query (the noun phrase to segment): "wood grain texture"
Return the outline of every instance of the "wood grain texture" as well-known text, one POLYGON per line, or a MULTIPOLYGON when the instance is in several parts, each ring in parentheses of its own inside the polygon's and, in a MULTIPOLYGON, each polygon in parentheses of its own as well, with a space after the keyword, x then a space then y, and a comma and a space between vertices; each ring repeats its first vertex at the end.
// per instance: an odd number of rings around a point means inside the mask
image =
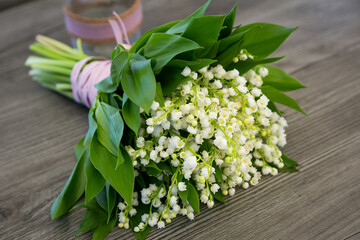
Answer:
MULTIPOLYGON (((228 198, 229 204, 218 204, 211 211, 202 206, 200 215, 191 222, 180 216, 163 230, 152 230, 148 239, 360 239, 360 159, 359 155, 360 135, 360 70, 360 1, 356 0, 242 0, 239 4, 237 23, 269 22, 300 27, 273 56, 288 55, 279 65, 309 87, 291 94, 312 118, 311 122, 298 113, 289 110, 286 115, 289 125, 288 132, 288 144, 283 151, 300 162, 300 173, 284 174, 274 177, 265 177, 258 186, 245 190, 238 189, 234 197, 228 198)), ((1 78, 0 105, 0 239, 72 239, 84 213, 79 210, 52 222, 50 218, 50 207, 65 183, 74 165, 73 148, 78 140, 87 132, 87 109, 41 87, 27 76, 28 69, 22 65, 30 53, 27 49, 36 34, 40 33, 67 42, 68 38, 62 21, 61 1, 38 0, 11 7, 0 12, 0 74, 1 78)), ((200 0, 144 0, 145 19, 143 29, 148 30, 165 22, 185 17, 204 2, 200 0)), ((214 0, 207 13, 212 14, 224 13, 233 7, 234 0, 214 0)), ((130 231, 117 229, 109 235, 108 239, 134 239, 130 231)), ((91 234, 84 233, 78 239, 91 239, 91 234)), ((0 5, 11 1, 0 1, 0 5)))

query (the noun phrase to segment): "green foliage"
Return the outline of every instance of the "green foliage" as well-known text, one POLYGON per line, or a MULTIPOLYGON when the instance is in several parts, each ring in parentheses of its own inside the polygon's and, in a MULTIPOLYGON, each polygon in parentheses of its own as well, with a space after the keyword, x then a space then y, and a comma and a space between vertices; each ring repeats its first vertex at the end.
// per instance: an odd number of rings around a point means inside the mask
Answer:
POLYGON ((265 23, 255 23, 242 26, 233 32, 235 33, 243 32, 251 29, 256 29, 256 33, 246 38, 245 43, 244 41, 243 48, 244 48, 253 55, 257 56, 259 58, 264 58, 268 56, 278 48, 285 40, 296 28, 291 28, 273 24, 265 23))
POLYGON ((194 210, 195 212, 200 213, 199 196, 197 191, 195 187, 189 182, 188 181, 187 188, 188 188, 187 190, 188 194, 187 199, 191 206, 194 210))
POLYGON ((138 105, 139 107, 143 108, 145 112, 149 112, 151 105, 155 97, 156 87, 156 82, 154 74, 151 65, 151 61, 139 55, 132 55, 132 58, 125 66, 121 76, 121 84, 124 91, 131 101, 138 105))
POLYGON ((117 156, 120 143, 123 133, 124 127, 124 123, 120 114, 119 109, 113 107, 103 102, 99 102, 95 110, 95 114, 97 125, 97 137, 100 143, 110 152, 115 156, 117 156))
POLYGON ((269 65, 264 65, 269 71, 269 75, 264 78, 263 79, 263 85, 265 86, 267 85, 275 88, 281 91, 292 91, 297 90, 302 88, 306 88, 306 86, 305 86, 296 79, 277 67, 269 65))
POLYGON ((169 29, 168 31, 167 29, 167 33, 172 34, 182 33, 188 26, 193 18, 203 16, 207 8, 211 1, 212 0, 208 0, 205 4, 193 13, 183 20, 180 21, 169 29))
POLYGON ((196 43, 189 38, 185 38, 180 36, 164 33, 153 33, 144 48, 144 56, 149 59, 153 59, 157 61, 156 62, 154 69, 153 69, 155 73, 159 73, 164 66, 172 59, 178 54, 192 50, 201 48, 201 46, 196 43))
POLYGON ((85 180, 84 165, 86 158, 85 152, 80 158, 72 172, 62 191, 57 198, 53 204, 51 208, 51 215, 52 219, 58 218, 67 212, 79 199, 83 193, 85 189, 85 180))
POLYGON ((88 156, 86 157, 85 166, 86 183, 85 190, 85 203, 87 203, 92 199, 104 188, 105 184, 105 180, 102 176, 100 172, 94 167, 90 160, 90 157, 88 153, 87 154, 88 156))
POLYGON ((124 92, 123 98, 122 105, 123 103, 122 114, 122 115, 127 126, 132 130, 133 130, 136 135, 138 134, 138 132, 140 125, 140 109, 138 105, 137 105, 127 97, 125 93, 124 92))
POLYGON ((205 56, 211 49, 213 45, 217 42, 224 20, 225 16, 201 16, 203 17, 194 18, 191 20, 188 26, 182 34, 181 36, 185 38, 190 39, 194 41, 204 48, 195 51, 195 55, 197 58, 201 58, 205 56))
MULTIPOLYGON (((133 44, 128 52, 119 44, 112 53, 111 76, 96 84, 99 94, 89 114, 89 129, 86 135, 78 144, 75 150, 77 163, 64 188, 52 206, 51 215, 54 219, 75 208, 86 207, 87 211, 77 232, 93 231, 93 239, 103 239, 115 226, 117 219, 117 200, 122 198, 127 204, 131 205, 133 190, 146 187, 150 183, 160 184, 168 180, 158 180, 156 177, 165 172, 175 173, 177 169, 164 162, 156 163, 152 161, 145 167, 147 176, 138 175, 135 180, 133 162, 123 146, 132 145, 140 127, 140 109, 144 110, 143 116, 149 113, 153 100, 164 106, 164 97, 175 91, 178 86, 193 79, 180 74, 186 66, 194 72, 206 66, 220 64, 227 70, 237 69, 242 75, 251 69, 257 70, 262 65, 269 70, 268 76, 263 79, 262 91, 270 100, 268 107, 282 115, 274 103, 278 103, 294 109, 306 115, 296 101, 283 93, 306 87, 297 80, 278 68, 267 64, 277 61, 284 57, 266 58, 277 49, 288 36, 296 29, 267 23, 256 23, 238 27, 233 32, 237 3, 227 15, 213 16, 203 16, 210 0, 199 9, 183 20, 165 24, 146 33, 133 44), (245 49, 255 58, 244 61, 233 62, 234 57, 238 57, 241 49, 245 49), (85 201, 75 206, 74 205, 85 192, 85 201)), ((32 47, 38 52, 61 62, 54 61, 45 63, 39 58, 28 59, 27 64, 37 69, 43 78, 47 73, 56 78, 56 83, 68 83, 68 79, 63 79, 70 71, 75 61, 83 55, 77 52, 72 59, 68 53, 56 57, 56 50, 44 47, 40 44, 32 47)), ((176 181, 186 183, 187 190, 177 192, 183 202, 188 202, 196 212, 200 212, 199 194, 192 181, 188 180, 179 172, 176 181)), ((132 229, 140 223, 141 215, 149 212, 151 206, 140 203, 136 208, 137 214, 129 219, 132 229)), ((297 163, 283 154, 282 159, 285 167, 279 171, 297 172, 297 163)), ((221 168, 214 163, 216 181, 220 186, 223 181, 221 168)), ((150 229, 148 225, 143 231, 133 233, 139 239, 145 239, 150 229)), ((211 197, 221 202, 225 202, 222 193, 219 191, 211 197)), ((209 140, 205 140, 201 147, 202 150, 210 151, 211 147, 209 140)), ((49 83, 40 78, 40 82, 52 89, 54 82, 49 83)), ((70 96, 68 92, 58 91, 62 93, 70 96)))
POLYGON ((285 166, 281 169, 278 170, 281 172, 296 172, 300 171, 296 168, 299 164, 294 160, 288 157, 287 157, 283 152, 281 157, 283 161, 284 165, 285 166))
POLYGON ((124 157, 124 161, 121 165, 116 168, 117 162, 117 158, 113 155, 98 141, 97 137, 94 137, 91 142, 90 153, 90 159, 95 168, 101 173, 105 180, 109 182, 114 189, 124 198, 128 205, 131 205, 132 196, 134 187, 134 171, 132 161, 125 150, 121 149, 122 156, 124 157))
POLYGON ((220 33, 220 38, 222 38, 226 37, 231 34, 233 27, 236 15, 237 8, 238 4, 238 0, 232 9, 226 16, 224 20, 223 27, 223 28, 220 33))
POLYGON ((280 91, 270 86, 262 86, 261 89, 264 95, 265 94, 269 99, 269 100, 273 101, 294 109, 302 113, 307 116, 307 115, 301 108, 295 100, 290 97, 286 95, 280 91))

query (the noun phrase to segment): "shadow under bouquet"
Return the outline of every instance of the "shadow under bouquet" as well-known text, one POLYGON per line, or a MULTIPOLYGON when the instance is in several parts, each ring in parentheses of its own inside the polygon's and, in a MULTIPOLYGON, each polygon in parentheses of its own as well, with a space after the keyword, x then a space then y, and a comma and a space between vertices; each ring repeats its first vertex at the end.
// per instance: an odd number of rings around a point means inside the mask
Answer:
POLYGON ((43 57, 30 56, 25 63, 33 69, 29 72, 34 80, 51 89, 89 107, 89 128, 85 137, 81 139, 75 149, 76 165, 63 189, 51 208, 51 217, 55 219, 76 208, 85 207, 87 211, 76 233, 92 231, 94 239, 103 239, 117 226, 132 230, 138 239, 144 239, 152 227, 162 228, 179 214, 193 220, 195 213, 200 213, 200 203, 206 204, 209 209, 217 202, 224 202, 223 196, 234 195, 238 185, 244 189, 257 184, 263 175, 275 175, 283 171, 296 172, 297 163, 285 155, 279 148, 286 144, 285 128, 288 124, 274 103, 285 105, 305 114, 295 100, 283 93, 306 87, 298 81, 277 67, 268 64, 279 60, 283 57, 268 58, 295 29, 267 23, 257 23, 233 27, 236 13, 236 5, 227 15, 203 16, 210 1, 183 20, 168 23, 144 34, 129 49, 119 44, 113 52, 110 60, 88 56, 81 51, 81 44, 75 49, 49 38, 38 36, 37 41, 29 48, 43 57))

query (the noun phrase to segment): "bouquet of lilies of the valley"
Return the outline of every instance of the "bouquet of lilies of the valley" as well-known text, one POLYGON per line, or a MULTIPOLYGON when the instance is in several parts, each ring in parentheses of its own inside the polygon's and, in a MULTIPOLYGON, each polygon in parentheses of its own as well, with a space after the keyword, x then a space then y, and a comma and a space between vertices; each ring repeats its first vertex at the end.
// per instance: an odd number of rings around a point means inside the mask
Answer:
POLYGON ((285 128, 288 124, 274 103, 285 105, 305 114, 295 100, 283 93, 306 87, 277 67, 268 64, 281 59, 283 57, 267 58, 295 29, 267 23, 257 23, 234 27, 236 5, 227 15, 203 16, 209 2, 183 20, 168 23, 144 34, 128 50, 118 44, 109 61, 109 76, 104 77, 99 74, 95 97, 90 99, 89 95, 78 97, 70 78, 77 63, 87 59, 78 71, 86 71, 88 65, 107 62, 106 60, 87 56, 82 52, 80 43, 77 50, 56 41, 42 36, 29 48, 44 57, 29 56, 26 64, 32 68, 30 75, 41 84, 62 94, 92 106, 89 113, 89 131, 75 148, 76 165, 62 191, 51 208, 51 217, 55 219, 78 207, 88 208, 77 232, 92 231, 94 239, 103 239, 117 226, 121 228, 131 228, 138 239, 144 239, 152 227, 163 228, 178 215, 183 215, 192 220, 195 214, 200 212, 200 202, 212 208, 216 201, 223 202, 223 196, 234 195, 238 185, 245 189, 252 185, 256 185, 263 175, 275 175, 283 171, 296 171, 297 163, 285 155, 279 148, 286 144, 285 128))

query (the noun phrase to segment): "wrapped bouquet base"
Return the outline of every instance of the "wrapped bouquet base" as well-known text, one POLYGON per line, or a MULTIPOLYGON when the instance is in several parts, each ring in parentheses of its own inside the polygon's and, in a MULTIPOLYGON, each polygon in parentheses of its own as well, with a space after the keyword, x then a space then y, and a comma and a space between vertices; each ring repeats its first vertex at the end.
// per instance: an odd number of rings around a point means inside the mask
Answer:
POLYGON ((295 100, 282 93, 305 87, 301 83, 280 69, 268 64, 282 58, 266 58, 296 29, 265 23, 256 23, 233 28, 236 6, 227 15, 213 16, 203 16, 209 2, 185 19, 166 24, 146 33, 127 51, 121 44, 114 50, 111 61, 97 58, 90 58, 78 50, 72 49, 54 40, 40 37, 38 42, 30 48, 46 58, 30 57, 26 64, 32 68, 31 75, 43 85, 90 107, 88 132, 75 149, 77 163, 63 190, 52 206, 51 214, 54 219, 77 207, 85 207, 87 211, 77 232, 92 231, 94 239, 102 239, 116 226, 132 230, 137 238, 144 239, 152 227, 163 228, 179 215, 184 215, 191 220, 200 212, 200 203, 212 208, 216 202, 224 202, 223 196, 232 195, 239 189, 257 185, 263 175, 276 175, 282 171, 296 171, 297 163, 285 155, 279 148, 286 144, 285 128, 288 124, 274 103, 279 103, 304 113, 295 100))

